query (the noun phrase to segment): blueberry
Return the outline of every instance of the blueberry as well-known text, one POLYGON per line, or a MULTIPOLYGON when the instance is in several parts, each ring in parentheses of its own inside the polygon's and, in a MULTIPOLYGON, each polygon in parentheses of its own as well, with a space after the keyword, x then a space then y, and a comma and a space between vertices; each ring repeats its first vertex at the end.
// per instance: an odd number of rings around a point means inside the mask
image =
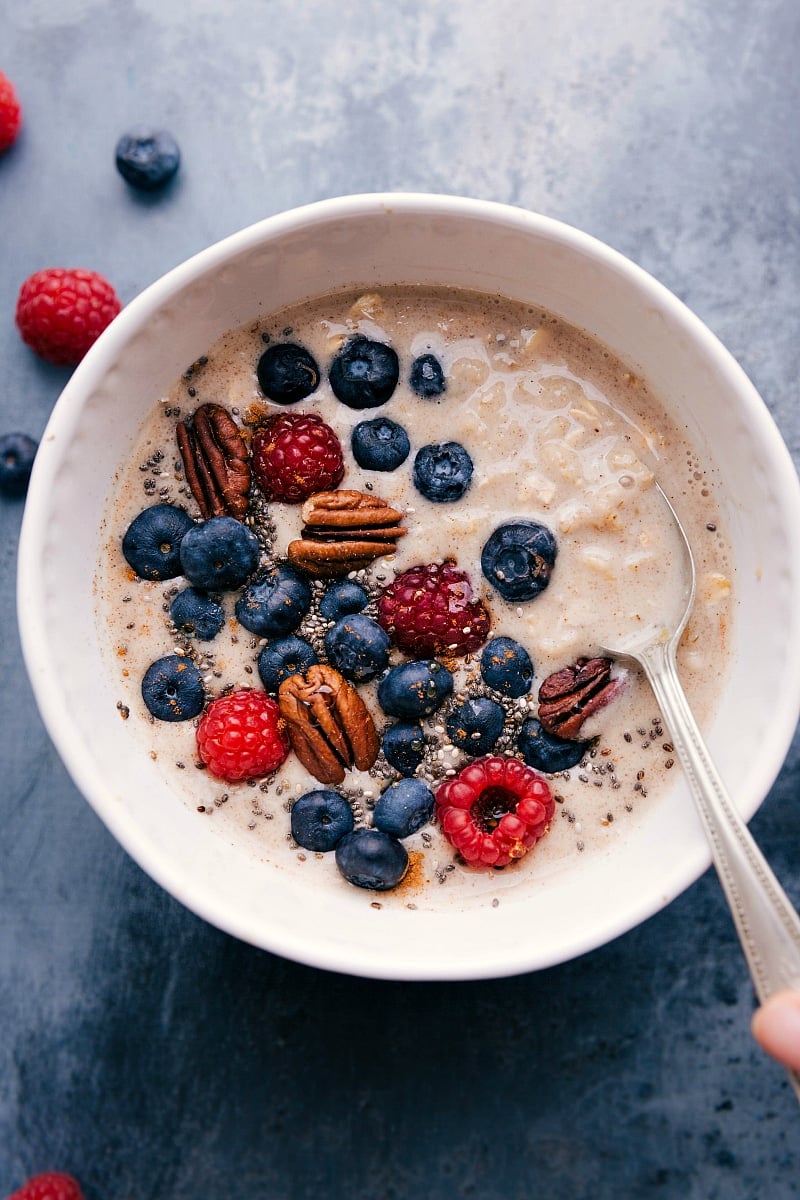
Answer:
POLYGON ((149 191, 163 187, 177 172, 180 162, 180 150, 174 138, 167 131, 138 127, 123 135, 117 143, 115 153, 117 169, 127 183, 136 188, 149 191))
POLYGON ((190 587, 178 593, 170 603, 170 618, 181 633, 187 636, 193 636, 202 641, 213 640, 221 630, 225 622, 225 614, 223 606, 203 591, 190 587))
POLYGON ((389 727, 382 736, 382 749, 385 757, 391 766, 404 776, 411 776, 422 762, 425 754, 425 744, 423 731, 421 725, 412 723, 400 722, 389 727))
POLYGON ((531 690, 534 673, 533 664, 525 647, 510 637, 503 636, 492 639, 484 647, 480 661, 480 670, 485 683, 491 688, 510 698, 520 698, 531 690))
POLYGON ((413 468, 413 481, 419 492, 430 501, 443 503, 458 501, 466 492, 472 479, 473 465, 470 455, 463 446, 455 442, 442 442, 424 446, 416 455, 413 468))
POLYGON ((345 798, 335 791, 321 789, 306 793, 297 800, 291 809, 291 832, 294 839, 300 846, 314 852, 326 852, 334 849, 344 836, 354 829, 354 820, 352 811, 345 798))
POLYGON ((277 404, 290 405, 304 399, 316 390, 320 381, 320 373, 316 362, 308 350, 294 343, 279 343, 271 346, 261 355, 257 365, 257 375, 259 384, 266 397, 277 404))
POLYGON ((338 842, 335 853, 337 867, 347 881, 358 887, 381 891, 389 890, 397 885, 406 873, 408 866, 408 855, 401 843, 394 838, 376 829, 361 828, 347 834, 338 842))
POLYGON ((374 408, 386 403, 393 393, 398 382, 399 366, 397 355, 390 346, 359 335, 349 340, 334 358, 330 368, 329 378, 333 392, 341 402, 354 409, 374 408))
POLYGON ((221 591, 239 588, 257 567, 260 555, 259 543, 254 533, 243 523, 230 516, 215 516, 189 530, 180 544, 180 559, 183 573, 190 583, 203 590, 221 591))
POLYGON ((523 723, 518 739, 518 748, 527 764, 535 769, 551 774, 570 769, 579 763, 591 745, 591 741, 578 741, 562 739, 545 731, 536 718, 530 718, 523 723))
POLYGON ((266 692, 275 694, 284 680, 295 674, 304 673, 306 669, 318 661, 316 653, 310 643, 304 639, 294 635, 269 643, 261 652, 258 659, 258 672, 266 692))
POLYGON ((446 389, 446 383, 442 366, 438 359, 431 353, 426 353, 416 358, 412 363, 409 380, 411 388, 420 396, 426 399, 433 399, 443 394, 446 389))
POLYGON ((123 537, 122 549, 125 559, 139 577, 149 580, 164 580, 176 577, 182 573, 180 547, 185 534, 194 528, 194 521, 184 510, 168 504, 159 504, 146 509, 132 521, 123 537))
POLYGON ((356 682, 366 682, 381 673, 387 666, 390 640, 385 631, 371 618, 359 612, 342 618, 325 634, 324 643, 330 663, 346 678, 356 682))
POLYGON ((488 753, 494 746, 503 730, 504 722, 504 711, 498 703, 485 697, 457 701, 445 722, 448 735, 453 744, 471 756, 478 756, 488 753))
POLYGON ((484 545, 481 556, 481 566, 484 575, 506 601, 514 603, 533 599, 547 587, 557 556, 557 545, 554 536, 545 526, 529 521, 521 520, 502 525, 495 530, 484 545))
POLYGON ((292 632, 298 627, 311 606, 311 590, 305 578, 294 568, 287 566, 278 566, 262 573, 249 584, 237 601, 235 609, 237 620, 248 630, 261 637, 282 637, 292 632))
POLYGON ((24 495, 27 489, 38 445, 37 441, 26 435, 19 432, 0 436, 0 492, 7 496, 18 497, 24 495))
POLYGON ((321 615, 328 620, 337 620, 343 616, 363 610, 369 602, 367 594, 362 587, 350 580, 343 580, 331 584, 327 589, 319 605, 321 615))
POLYGON ((425 783, 416 779, 405 778, 389 785, 382 793, 375 806, 373 814, 373 823, 375 828, 393 837, 400 839, 410 836, 430 821, 434 810, 434 795, 425 783))
POLYGON ((193 719, 203 710, 205 697, 201 673, 195 664, 186 656, 170 655, 153 662, 142 679, 142 695, 149 712, 161 721, 178 722, 193 719))
POLYGON ((407 434, 401 425, 384 417, 361 422, 352 430, 351 441, 352 451, 358 465, 366 470, 383 471, 393 471, 405 461, 410 452, 410 442, 407 434))
POLYGON ((408 662, 390 669, 378 685, 378 703, 388 715, 414 719, 432 714, 453 691, 453 677, 449 670, 436 660, 408 662))

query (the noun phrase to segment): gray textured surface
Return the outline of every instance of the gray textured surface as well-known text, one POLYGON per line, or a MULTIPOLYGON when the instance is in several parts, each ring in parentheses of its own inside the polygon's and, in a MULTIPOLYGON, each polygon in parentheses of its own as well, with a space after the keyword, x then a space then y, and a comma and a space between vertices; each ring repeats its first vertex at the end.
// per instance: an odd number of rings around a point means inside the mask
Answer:
MULTIPOLYGON (((708 875, 660 915, 612 945, 562 967, 527 977, 468 985, 398 985, 326 975, 259 953, 206 926, 158 889, 119 849, 68 780, 40 725, 22 670, 14 619, 14 569, 20 505, 0 504, 2 831, 0 846, 0 1195, 51 1166, 76 1173, 90 1200, 193 1200, 202 1196, 297 1198, 520 1197, 778 1200, 800 1194, 800 1114, 779 1069, 761 1057, 748 1036, 752 994, 716 882, 708 875)), ((16 82, 26 109, 26 133, 0 164, 0 339, 2 427, 39 434, 67 373, 41 365, 19 343, 11 321, 18 285, 35 268, 86 265, 107 273, 125 300, 196 249, 263 216, 323 196, 382 189, 448 191, 508 201, 559 217, 609 241, 671 286, 720 335, 757 384, 798 460, 800 416, 797 412, 800 152, 797 142, 799 11, 794 0, 642 0, 451 4, 448 0, 215 2, 33 0, 4 7, 0 65, 16 82), (185 152, 182 173, 168 194, 148 201, 128 192, 112 167, 115 138, 141 119, 171 127, 185 152)), ((800 901, 800 742, 752 826, 794 899, 800 901)))

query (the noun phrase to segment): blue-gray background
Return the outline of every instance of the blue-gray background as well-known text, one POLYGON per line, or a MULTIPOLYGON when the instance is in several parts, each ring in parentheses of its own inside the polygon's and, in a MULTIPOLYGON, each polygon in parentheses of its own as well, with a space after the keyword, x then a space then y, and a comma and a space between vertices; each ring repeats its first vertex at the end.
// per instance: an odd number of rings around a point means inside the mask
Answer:
MULTIPOLYGON (((800 1193, 800 1114, 780 1070, 756 1051, 748 1032, 753 995, 716 882, 709 874, 665 911, 617 942, 568 965, 525 977, 477 984, 407 985, 342 978, 293 964, 235 942, 188 913, 139 871, 76 793, 41 727, 22 669, 14 616, 15 555, 21 504, 0 504, 0 748, 0 1196, 34 1172, 57 1167, 79 1176, 89 1200, 167 1200, 335 1197, 369 1200, 426 1197, 713 1200, 782 1200, 800 1193)), ((21 280, 42 266, 86 266, 105 273, 125 301, 183 258, 256 219, 316 198, 372 190, 446 191, 510 202, 572 222, 619 248, 670 286, 717 332, 755 381, 797 459, 800 443, 797 406, 800 173, 798 130, 800 11, 795 0, 491 0, 479 4, 446 0, 128 0, 6 0, 0 7, 0 66, 16 83, 27 115, 24 135, 0 165, 0 426, 39 435, 68 373, 37 362, 16 337, 12 313, 21 280), (148 200, 127 190, 112 166, 116 137, 141 121, 170 127, 183 148, 184 166, 169 193, 148 200)), ((752 825, 789 892, 800 901, 799 744, 752 825)))

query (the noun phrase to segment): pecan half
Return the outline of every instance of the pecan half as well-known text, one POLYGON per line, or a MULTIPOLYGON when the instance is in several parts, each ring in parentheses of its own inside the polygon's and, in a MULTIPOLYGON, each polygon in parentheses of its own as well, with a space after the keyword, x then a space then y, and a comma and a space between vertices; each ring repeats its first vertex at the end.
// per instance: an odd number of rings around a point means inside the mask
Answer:
POLYGON ((566 667, 548 676, 541 685, 538 696, 539 703, 538 718, 541 725, 547 732, 565 739, 578 739, 584 721, 613 698, 621 687, 620 680, 611 678, 612 660, 598 657, 592 659, 580 658, 574 665, 566 667))
POLYGON ((238 426, 226 409, 219 405, 207 403, 197 409, 191 422, 179 422, 176 428, 176 435, 187 481, 204 517, 229 515, 241 520, 247 513, 251 474, 247 444, 238 426))
POLYGON ((299 760, 314 777, 324 784, 340 784, 344 779, 346 769, 369 770, 375 762, 379 748, 379 738, 372 718, 364 702, 353 687, 335 670, 327 665, 314 664, 305 673, 292 675, 281 684, 278 694, 278 703, 292 747, 299 760))
POLYGON ((393 553, 398 539, 408 531, 400 523, 403 515, 378 496, 347 489, 313 494, 304 504, 301 513, 304 523, 300 538, 289 543, 287 554, 289 561, 317 577, 341 576, 364 567, 377 558, 393 553))

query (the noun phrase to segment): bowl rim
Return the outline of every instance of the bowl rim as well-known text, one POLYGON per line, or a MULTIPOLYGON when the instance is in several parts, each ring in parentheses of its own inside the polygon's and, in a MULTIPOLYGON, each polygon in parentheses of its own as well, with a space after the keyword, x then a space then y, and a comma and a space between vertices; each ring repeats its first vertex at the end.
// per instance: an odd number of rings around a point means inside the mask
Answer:
MULTIPOLYGON (((698 878, 711 862, 710 850, 702 845, 672 876, 673 892, 627 907, 623 918, 607 921, 605 927, 563 946, 563 952, 543 959, 534 946, 522 946, 515 955, 485 956, 481 968, 441 962, 426 970, 399 965, 372 971, 368 957, 352 947, 299 946, 272 930, 266 939, 244 915, 222 910, 195 880, 175 877, 168 864, 121 806, 108 803, 108 791, 93 761, 67 733, 71 716, 59 692, 47 686, 46 641, 39 636, 45 612, 38 562, 48 513, 48 482, 79 419, 83 401, 99 383, 121 350, 156 310, 232 258, 305 227, 392 212, 425 217, 470 217, 566 244, 628 278, 683 327, 735 390, 749 418, 755 421, 775 472, 771 481, 783 512, 794 512, 798 519, 787 530, 793 552, 800 561, 800 484, 791 455, 768 408, 737 361, 698 316, 653 276, 608 244, 560 220, 504 203, 435 193, 375 192, 330 198, 277 213, 229 235, 178 264, 141 291, 123 309, 76 368, 57 401, 40 442, 23 517, 18 556, 17 608, 23 658, 43 723, 74 783, 119 843, 147 873, 195 914, 242 940, 309 965, 364 976, 416 980, 474 979, 517 974, 554 965, 604 944, 652 916, 698 878)), ((755 802, 741 812, 748 821, 771 789, 785 759, 800 717, 800 639, 786 649, 796 681, 790 701, 776 710, 754 785, 755 802)))

